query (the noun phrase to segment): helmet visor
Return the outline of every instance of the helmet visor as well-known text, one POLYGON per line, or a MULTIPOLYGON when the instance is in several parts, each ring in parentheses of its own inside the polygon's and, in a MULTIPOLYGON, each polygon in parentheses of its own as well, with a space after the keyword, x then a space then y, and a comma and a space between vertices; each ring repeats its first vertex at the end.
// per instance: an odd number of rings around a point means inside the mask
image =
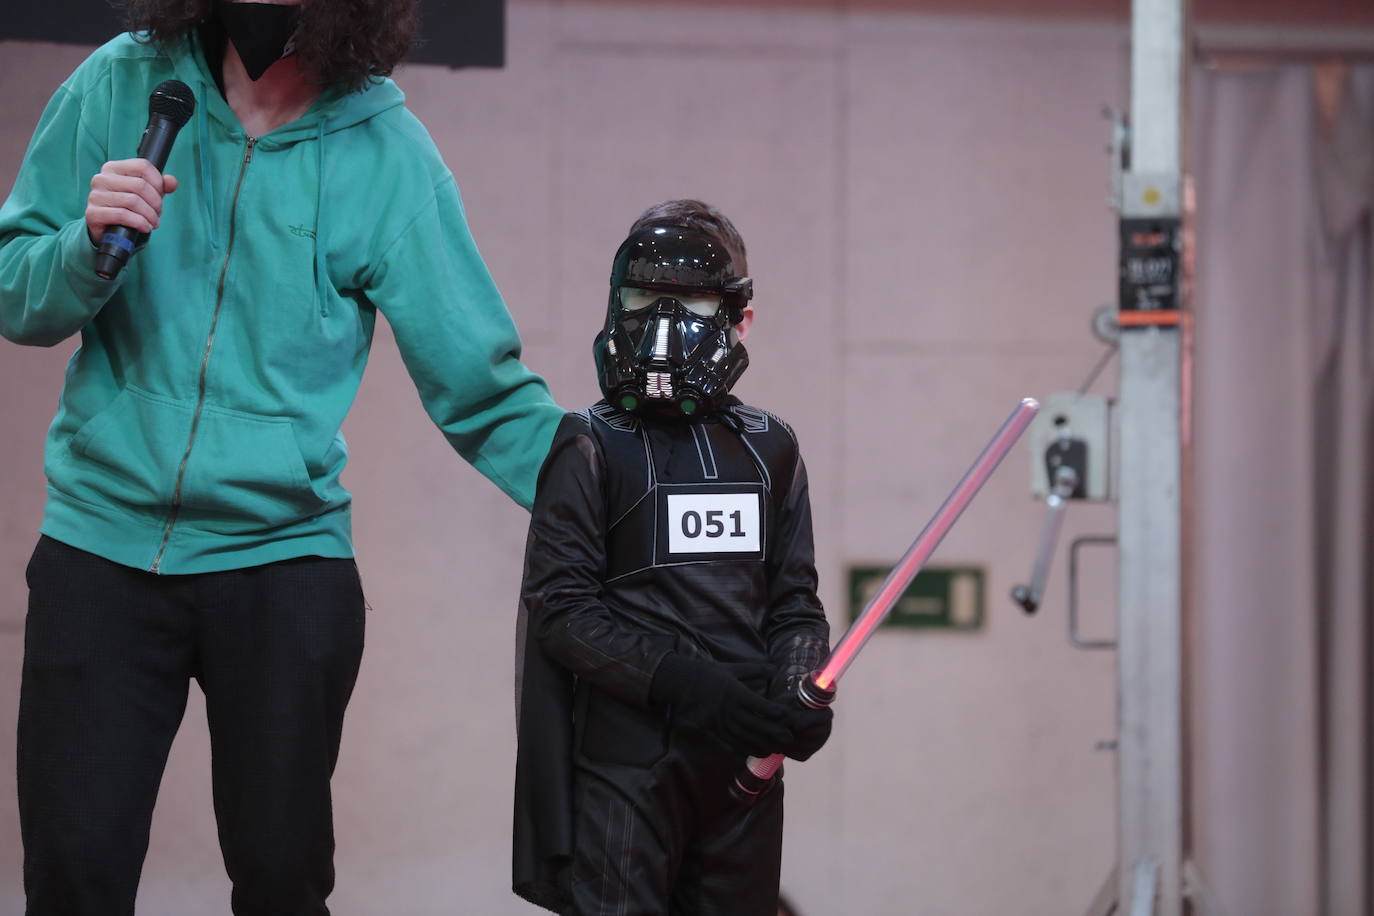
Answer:
POLYGON ((644 311, 660 299, 665 298, 676 300, 688 311, 700 317, 712 317, 717 313, 722 303, 722 295, 708 291, 675 289, 671 290, 660 290, 630 287, 621 287, 619 291, 620 306, 624 311, 632 313, 644 311))

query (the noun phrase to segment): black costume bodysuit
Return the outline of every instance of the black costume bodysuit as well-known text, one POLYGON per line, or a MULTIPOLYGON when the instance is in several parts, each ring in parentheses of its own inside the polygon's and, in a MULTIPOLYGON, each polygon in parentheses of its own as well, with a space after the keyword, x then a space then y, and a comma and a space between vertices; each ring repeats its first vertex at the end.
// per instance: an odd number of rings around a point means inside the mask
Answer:
POLYGON ((691 421, 641 419, 601 403, 564 419, 542 471, 530 528, 521 606, 514 884, 518 894, 557 913, 774 915, 781 847, 781 785, 748 808, 732 800, 727 790, 743 761, 714 739, 649 703, 654 669, 669 650, 725 662, 770 662, 783 676, 816 668, 827 649, 828 628, 818 599, 806 473, 791 429, 774 416, 731 400, 718 415, 691 421))

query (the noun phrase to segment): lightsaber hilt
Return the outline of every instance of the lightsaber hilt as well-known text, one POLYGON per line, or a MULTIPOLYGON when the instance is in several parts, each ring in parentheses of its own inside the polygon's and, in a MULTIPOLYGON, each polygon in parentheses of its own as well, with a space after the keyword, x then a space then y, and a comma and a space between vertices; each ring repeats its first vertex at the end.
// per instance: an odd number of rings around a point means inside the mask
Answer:
MULTIPOLYGON (((732 795, 741 802, 750 803, 773 787, 784 760, 784 755, 780 753, 761 758, 747 757, 745 767, 737 776, 731 787, 732 795)), ((819 671, 809 674, 799 681, 795 698, 798 705, 812 709, 828 708, 833 702, 836 694, 834 688, 823 688, 815 681, 819 671)))
MULTIPOLYGON (((833 697, 836 683, 891 610, 980 489, 1027 428, 1040 409, 1034 398, 1023 398, 1011 413, 905 553, 828 656, 820 669, 803 680, 798 690, 798 701, 808 705, 808 700, 829 696, 821 705, 828 706, 833 697)), ((746 800, 756 798, 767 789, 781 767, 783 755, 776 754, 763 758, 748 758, 744 772, 735 779, 731 792, 746 800)))

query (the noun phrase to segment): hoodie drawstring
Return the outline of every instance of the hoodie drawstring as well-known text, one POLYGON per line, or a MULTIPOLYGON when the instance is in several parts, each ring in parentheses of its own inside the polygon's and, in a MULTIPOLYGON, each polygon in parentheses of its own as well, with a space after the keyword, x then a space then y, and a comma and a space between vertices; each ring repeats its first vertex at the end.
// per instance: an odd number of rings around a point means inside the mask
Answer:
POLYGON ((318 175, 316 204, 314 249, 315 253, 315 280, 321 318, 328 316, 329 293, 331 286, 326 268, 325 257, 323 210, 323 200, 325 192, 325 145, 326 119, 322 117, 319 121, 316 134, 318 175))
MULTIPOLYGON (((209 152, 210 140, 205 104, 196 104, 195 109, 197 135, 195 141, 198 148, 197 174, 196 178, 199 188, 212 189, 203 195, 206 202, 205 212, 207 221, 207 237, 216 249, 221 247, 218 229, 215 194, 213 192, 214 184, 211 177, 209 152)), ((206 84, 202 81, 198 84, 203 97, 207 91, 206 84)))

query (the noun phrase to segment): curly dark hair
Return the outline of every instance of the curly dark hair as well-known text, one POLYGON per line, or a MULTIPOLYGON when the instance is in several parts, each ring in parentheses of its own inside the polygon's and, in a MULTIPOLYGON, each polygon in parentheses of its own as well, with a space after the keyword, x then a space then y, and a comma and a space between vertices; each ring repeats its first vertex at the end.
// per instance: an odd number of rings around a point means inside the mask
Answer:
MULTIPOLYGON (((321 85, 360 91, 373 79, 389 75, 413 45, 418 25, 418 0, 301 0, 300 27, 296 40, 296 54, 321 85)), ((170 42, 212 19, 215 0, 124 0, 126 28, 134 32, 146 32, 153 42, 170 42)))

